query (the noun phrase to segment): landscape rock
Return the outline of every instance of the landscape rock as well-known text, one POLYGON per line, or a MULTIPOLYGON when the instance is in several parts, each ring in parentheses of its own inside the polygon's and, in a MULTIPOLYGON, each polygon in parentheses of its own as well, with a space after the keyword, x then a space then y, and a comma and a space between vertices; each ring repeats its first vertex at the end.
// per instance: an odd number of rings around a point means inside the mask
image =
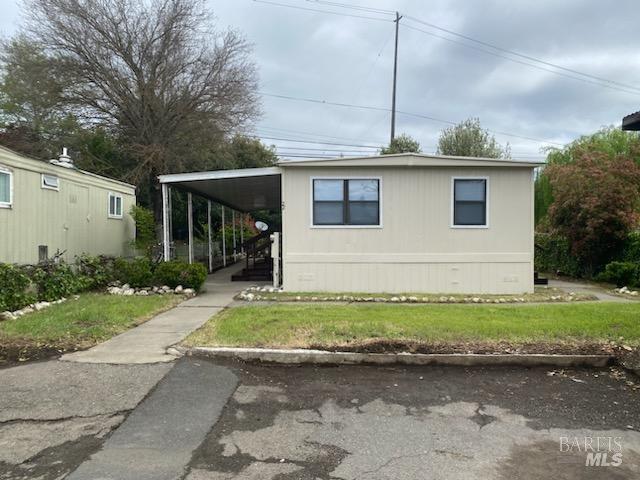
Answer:
POLYGON ((175 288, 174 292, 177 294, 181 294, 183 291, 184 290, 182 285, 179 285, 175 288))

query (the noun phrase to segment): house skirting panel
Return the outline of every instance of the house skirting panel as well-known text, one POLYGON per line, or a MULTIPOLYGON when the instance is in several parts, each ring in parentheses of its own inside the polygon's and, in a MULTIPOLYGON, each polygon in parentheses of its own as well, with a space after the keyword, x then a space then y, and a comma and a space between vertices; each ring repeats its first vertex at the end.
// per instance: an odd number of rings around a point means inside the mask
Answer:
POLYGON ((454 261, 446 256, 437 258, 426 255, 412 261, 405 255, 378 256, 373 260, 370 255, 353 256, 349 259, 322 257, 311 261, 308 255, 294 255, 285 257, 283 278, 285 291, 319 292, 414 293, 518 294, 533 292, 533 262, 528 254, 500 254, 489 260, 473 261, 472 255, 462 255, 458 254, 454 261))

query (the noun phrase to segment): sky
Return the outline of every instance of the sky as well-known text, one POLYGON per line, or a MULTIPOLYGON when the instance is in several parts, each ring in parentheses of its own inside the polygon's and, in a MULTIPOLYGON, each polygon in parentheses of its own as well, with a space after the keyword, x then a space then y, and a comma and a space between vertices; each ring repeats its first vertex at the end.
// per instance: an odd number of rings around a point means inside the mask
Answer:
MULTIPOLYGON (((394 33, 393 11, 401 12, 399 36, 396 134, 406 133, 417 139, 426 153, 434 153, 441 129, 470 117, 477 117, 501 144, 510 143, 513 158, 540 158, 544 147, 562 145, 607 125, 619 125, 623 116, 640 109, 640 38, 637 34, 640 10, 637 0, 606 2, 599 0, 431 0, 427 1, 335 0, 208 0, 219 30, 230 28, 242 33, 253 46, 253 58, 258 68, 263 114, 252 131, 284 156, 323 156, 363 154, 389 142, 394 33), (339 106, 328 103, 350 104, 367 108, 339 106)), ((14 34, 21 24, 20 1, 0 0, 0 32, 4 37, 14 34)))

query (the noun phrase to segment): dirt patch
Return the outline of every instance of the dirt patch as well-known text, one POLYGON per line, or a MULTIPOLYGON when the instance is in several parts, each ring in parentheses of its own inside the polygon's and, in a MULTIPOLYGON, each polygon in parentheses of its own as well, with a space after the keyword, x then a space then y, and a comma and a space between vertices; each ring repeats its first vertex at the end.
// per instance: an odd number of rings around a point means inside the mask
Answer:
POLYGON ((572 355, 608 355, 614 358, 616 363, 640 376, 640 349, 627 350, 630 347, 623 347, 606 343, 573 343, 569 344, 561 343, 532 343, 512 344, 508 342, 469 342, 447 343, 431 343, 404 341, 375 340, 361 342, 330 345, 320 344, 313 344, 308 346, 309 349, 361 353, 406 353, 429 354, 545 354, 572 355))
POLYGON ((13 340, 12 338, 11 342, 6 342, 0 341, 0 366, 5 366, 20 362, 35 360, 39 360, 57 357, 65 353, 81 350, 87 347, 71 344, 54 344, 40 343, 23 340, 13 340))
POLYGON ((599 355, 616 355, 626 351, 621 348, 610 344, 596 343, 521 343, 515 344, 507 342, 460 342, 432 343, 404 341, 380 340, 376 339, 357 343, 348 343, 331 345, 317 344, 310 345, 309 348, 333 351, 342 351, 362 353, 398 353, 402 352, 430 354, 474 353, 481 354, 576 354, 599 355))

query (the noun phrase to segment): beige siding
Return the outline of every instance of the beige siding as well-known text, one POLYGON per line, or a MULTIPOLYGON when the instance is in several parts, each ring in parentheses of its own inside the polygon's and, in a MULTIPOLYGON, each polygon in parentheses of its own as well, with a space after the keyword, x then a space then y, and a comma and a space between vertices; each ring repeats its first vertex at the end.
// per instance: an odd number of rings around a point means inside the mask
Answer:
POLYGON ((387 168, 353 167, 322 168, 316 167, 291 167, 283 169, 283 195, 284 289, 291 291, 416 292, 463 293, 520 293, 533 291, 533 186, 532 169, 524 167, 391 167, 387 168), (311 177, 380 177, 382 228, 311 228, 311 177), (452 180, 454 176, 489 177, 488 198, 489 228, 451 228, 452 180))
POLYGON ((135 192, 132 187, 122 183, 19 156, 0 148, 0 166, 13 172, 13 204, 11 208, 0 208, 0 262, 23 263, 33 263, 38 261, 38 245, 47 245, 50 257, 58 251, 66 251, 65 260, 73 261, 74 256, 84 253, 93 254, 124 255, 135 235, 135 224, 128 213, 135 202, 135 192), (123 196, 123 219, 108 219, 108 197, 110 191, 123 196), (41 188, 41 173, 56 175, 59 179, 59 191, 41 188))

